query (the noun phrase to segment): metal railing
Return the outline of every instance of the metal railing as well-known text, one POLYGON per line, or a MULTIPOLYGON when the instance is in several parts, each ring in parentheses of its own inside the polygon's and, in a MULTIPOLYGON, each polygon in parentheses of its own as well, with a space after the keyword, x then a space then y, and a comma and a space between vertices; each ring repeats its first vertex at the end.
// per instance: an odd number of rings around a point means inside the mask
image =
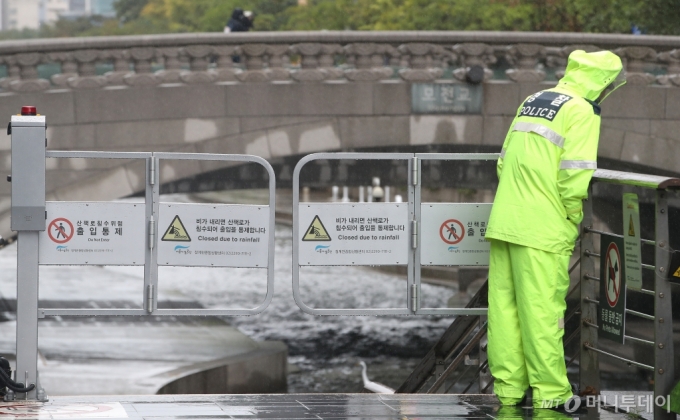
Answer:
POLYGON ((522 83, 535 83, 560 77, 565 68, 567 55, 575 49, 595 50, 610 49, 624 59, 629 84, 680 86, 680 38, 675 36, 637 36, 616 34, 456 31, 325 31, 321 32, 267 32, 236 34, 204 33, 7 41, 0 42, 0 66, 5 66, 7 76, 0 81, 0 88, 19 92, 42 91, 51 88, 102 88, 108 86, 151 86, 166 83, 265 82, 308 82, 341 81, 371 82, 394 78, 410 82, 430 81, 443 78, 464 81, 471 66, 482 66, 485 81, 493 78, 522 83))
MULTIPOLYGON (((654 398, 669 396, 674 384, 673 324, 669 267, 671 251, 669 239, 668 195, 670 190, 680 190, 680 179, 601 170, 596 170, 592 183, 607 183, 651 191, 654 195, 655 207, 654 224, 655 234, 653 239, 642 239, 640 243, 654 247, 654 265, 642 264, 643 269, 654 271, 654 290, 628 288, 627 290, 654 297, 654 314, 648 314, 626 308, 626 314, 653 322, 654 340, 650 341, 623 333, 626 340, 639 344, 652 347, 654 352, 654 364, 650 365, 601 349, 598 345, 599 326, 596 321, 599 301, 593 298, 598 294, 601 280, 595 273, 596 260, 601 260, 601 256, 594 252, 594 236, 606 234, 620 236, 592 228, 594 224, 593 199, 584 201, 584 219, 582 223, 581 258, 580 274, 581 284, 581 328, 579 376, 581 390, 589 387, 600 390, 599 355, 653 372, 654 376, 654 398)), ((674 419, 676 414, 669 414, 666 409, 655 404, 654 411, 654 419, 674 419)), ((592 198, 592 184, 588 195, 592 198)))
MULTIPOLYGON (((601 391, 599 356, 652 372, 654 376, 654 402, 661 396, 666 402, 674 384, 674 364, 673 325, 670 282, 670 256, 672 252, 669 245, 668 194, 675 190, 680 190, 680 179, 603 170, 596 170, 589 192, 589 199, 584 202, 584 217, 581 234, 578 241, 579 256, 569 269, 570 274, 578 268, 580 276, 566 296, 568 304, 565 322, 569 335, 564 338, 565 349, 579 337, 580 343, 575 352, 564 357, 567 368, 578 361, 579 389, 591 395, 601 391), (641 244, 654 247, 654 264, 640 264, 643 270, 654 272, 654 290, 642 289, 627 289, 636 293, 654 297, 654 313, 650 314, 626 308, 624 314, 653 322, 654 340, 637 337, 623 330, 625 341, 654 350, 654 363, 649 364, 616 354, 607 347, 606 351, 598 346, 599 327, 597 323, 598 296, 600 278, 596 275, 595 264, 601 257, 594 249, 593 236, 606 234, 617 237, 621 236, 593 228, 593 196, 592 185, 598 183, 610 183, 637 189, 651 191, 655 200, 655 239, 640 239, 641 244), (579 300, 572 299, 578 290, 580 294, 579 300), (574 322, 577 318, 579 323, 574 327, 574 322)), ((441 338, 415 368, 409 377, 396 391, 406 393, 446 393, 491 392, 493 383, 485 357, 486 347, 484 340, 486 332, 486 321, 484 316, 470 315, 457 317, 441 338)), ((467 306, 477 308, 487 306, 488 284, 485 284, 467 306)), ((675 419, 675 414, 669 412, 667 407, 654 404, 654 420, 675 419)))

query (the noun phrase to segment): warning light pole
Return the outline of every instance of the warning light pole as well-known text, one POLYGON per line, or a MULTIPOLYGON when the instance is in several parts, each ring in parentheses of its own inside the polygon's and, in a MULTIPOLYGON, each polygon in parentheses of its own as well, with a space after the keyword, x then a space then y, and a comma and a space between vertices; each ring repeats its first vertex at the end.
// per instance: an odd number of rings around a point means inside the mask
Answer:
POLYGON ((18 232, 17 267, 17 307, 16 368, 14 381, 23 384, 27 392, 14 397, 18 399, 37 400, 46 400, 46 395, 39 386, 37 369, 38 343, 38 303, 39 249, 38 244, 39 232, 46 229, 45 178, 46 143, 46 128, 45 117, 37 114, 35 106, 23 106, 20 115, 12 115, 7 135, 11 135, 11 158, 12 162, 11 177, 7 180, 12 183, 11 190, 11 230, 18 232))

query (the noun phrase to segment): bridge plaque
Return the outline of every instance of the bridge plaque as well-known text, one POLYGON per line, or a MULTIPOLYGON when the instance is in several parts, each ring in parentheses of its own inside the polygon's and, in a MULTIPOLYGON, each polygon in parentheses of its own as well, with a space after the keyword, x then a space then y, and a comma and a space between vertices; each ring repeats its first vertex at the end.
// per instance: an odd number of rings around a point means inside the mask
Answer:
POLYGON ((158 234, 158 264, 173 266, 200 266, 268 268, 269 234, 269 206, 254 205, 177 204, 161 203, 159 207, 158 234))
POLYGON ((144 203, 76 202, 48 202, 46 206, 48 228, 39 234, 39 263, 45 265, 144 265, 146 240, 145 207, 144 203))
POLYGON ((343 203, 313 204, 304 203, 299 206, 299 228, 300 248, 299 265, 306 266, 348 265, 408 265, 410 239, 409 212, 407 203, 357 203, 347 204, 343 203))
POLYGON ((433 83, 417 84, 412 84, 412 112, 415 114, 480 114, 482 110, 482 105, 483 89, 482 85, 476 85, 457 83, 433 83))
POLYGON ((487 266, 489 262, 490 244, 485 237, 487 226, 492 204, 484 203, 475 204, 471 203, 422 203, 421 208, 422 238, 420 242, 420 259, 421 265, 487 266))

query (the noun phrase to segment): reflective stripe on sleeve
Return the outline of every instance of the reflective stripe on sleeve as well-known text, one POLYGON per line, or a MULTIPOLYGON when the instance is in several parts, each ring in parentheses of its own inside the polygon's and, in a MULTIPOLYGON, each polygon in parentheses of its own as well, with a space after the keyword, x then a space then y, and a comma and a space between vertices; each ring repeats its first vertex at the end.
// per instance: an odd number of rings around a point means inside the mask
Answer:
POLYGON ((590 169, 594 170, 597 169, 597 161, 577 160, 562 160, 560 164, 560 169, 590 169))
POLYGON ((506 153, 506 149, 502 149, 500 153, 500 158, 504 158, 506 153))
POLYGON ((541 136, 557 146, 563 148, 565 139, 560 135, 556 132, 549 128, 540 124, 523 122, 518 122, 513 126, 513 131, 526 132, 532 132, 537 134, 541 136))

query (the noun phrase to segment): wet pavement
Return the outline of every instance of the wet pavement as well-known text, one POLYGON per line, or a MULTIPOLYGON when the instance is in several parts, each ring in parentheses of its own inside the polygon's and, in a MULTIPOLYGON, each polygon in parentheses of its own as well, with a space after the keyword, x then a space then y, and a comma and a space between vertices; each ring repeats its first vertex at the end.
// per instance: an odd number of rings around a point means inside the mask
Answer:
POLYGON ((530 418, 553 419, 616 419, 635 418, 624 414, 593 408, 568 414, 546 409, 533 410, 513 407, 500 407, 495 397, 486 395, 460 396, 456 395, 364 394, 273 394, 267 395, 236 395, 117 397, 58 397, 47 403, 24 403, 20 402, 0 404, 0 419, 92 419, 96 418, 165 419, 363 419, 519 419, 530 418))

